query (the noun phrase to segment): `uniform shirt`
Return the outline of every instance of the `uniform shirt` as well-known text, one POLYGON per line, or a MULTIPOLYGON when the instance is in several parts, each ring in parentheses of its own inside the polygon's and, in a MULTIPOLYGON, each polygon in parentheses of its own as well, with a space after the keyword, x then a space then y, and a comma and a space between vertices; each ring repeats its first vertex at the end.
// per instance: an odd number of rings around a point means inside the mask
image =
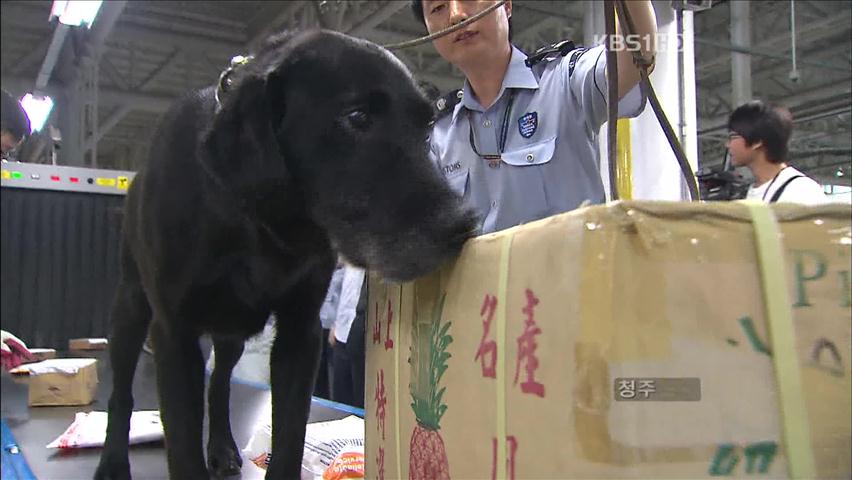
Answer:
POLYGON ((749 187, 746 198, 768 202, 786 182, 794 177, 801 175, 802 176, 791 181, 784 189, 777 201, 782 202, 806 204, 811 205, 829 202, 822 186, 793 167, 787 166, 780 171, 771 181, 765 182, 761 185, 756 187, 753 185, 749 187))
POLYGON ((352 324, 355 318, 365 276, 365 270, 349 265, 345 265, 343 271, 340 294, 334 328, 334 335, 336 340, 346 344, 352 324))
MULTIPOLYGON (((462 99, 451 112, 437 120, 430 139, 430 155, 453 189, 483 217, 482 233, 492 232, 574 209, 587 199, 592 203, 602 203, 606 198, 600 172, 597 135, 607 116, 606 91, 606 61, 604 45, 588 49, 575 49, 564 57, 546 58, 531 68, 525 66, 526 55, 515 47, 496 102, 486 110, 474 97, 469 83, 465 81, 462 99), (501 160, 490 162, 479 157, 470 146, 470 127, 474 130, 476 147, 480 154, 497 154, 504 114, 509 104, 510 90, 516 90, 509 110, 507 136, 501 160)), ((645 98, 638 85, 619 102, 619 116, 636 116, 643 110, 645 98)))
POLYGON ((320 318, 323 329, 330 329, 334 324, 336 320, 342 281, 345 267, 341 266, 334 270, 324 302, 320 310, 320 318))

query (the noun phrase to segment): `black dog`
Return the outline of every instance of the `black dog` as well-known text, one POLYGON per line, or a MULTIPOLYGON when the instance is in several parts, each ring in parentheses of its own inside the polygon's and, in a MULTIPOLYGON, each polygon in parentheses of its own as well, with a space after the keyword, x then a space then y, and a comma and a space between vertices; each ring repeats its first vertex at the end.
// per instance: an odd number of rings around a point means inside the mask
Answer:
POLYGON ((318 314, 339 252, 356 265, 374 270, 389 278, 403 280, 422 275, 457 253, 476 225, 474 216, 449 189, 428 159, 426 145, 432 110, 403 64, 377 45, 332 32, 314 31, 272 38, 251 61, 235 70, 226 90, 211 88, 183 97, 165 116, 154 137, 148 162, 135 178, 126 201, 122 253, 122 277, 113 309, 110 351, 114 380, 106 442, 95 479, 129 479, 128 446, 129 419, 133 408, 132 381, 140 350, 149 328, 155 350, 161 415, 165 429, 169 472, 174 480, 192 480, 238 473, 242 462, 228 422, 230 372, 242 353, 244 339, 261 331, 271 310, 280 319, 271 355, 273 449, 266 479, 299 478, 311 394, 322 343, 318 314), (198 339, 203 332, 212 334, 216 363, 208 391, 210 432, 206 467, 202 445, 204 369, 198 339))

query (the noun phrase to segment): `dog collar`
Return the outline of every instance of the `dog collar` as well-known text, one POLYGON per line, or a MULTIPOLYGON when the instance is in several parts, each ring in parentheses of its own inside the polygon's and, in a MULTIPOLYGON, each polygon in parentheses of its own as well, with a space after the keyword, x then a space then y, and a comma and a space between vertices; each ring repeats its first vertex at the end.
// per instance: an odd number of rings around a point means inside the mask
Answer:
POLYGON ((253 55, 246 56, 238 55, 233 57, 230 61, 229 67, 221 73, 219 79, 215 95, 217 106, 217 110, 221 108, 223 100, 230 90, 233 82, 232 76, 237 69, 249 63, 254 57, 253 55))

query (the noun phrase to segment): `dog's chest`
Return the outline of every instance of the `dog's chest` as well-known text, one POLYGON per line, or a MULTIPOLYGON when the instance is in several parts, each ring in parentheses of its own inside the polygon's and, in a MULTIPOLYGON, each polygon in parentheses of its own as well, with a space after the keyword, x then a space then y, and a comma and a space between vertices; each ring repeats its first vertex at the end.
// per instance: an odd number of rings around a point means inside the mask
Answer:
POLYGON ((289 287, 293 283, 294 267, 280 264, 274 259, 256 255, 233 255, 215 262, 203 273, 185 299, 183 310, 196 319, 195 323, 201 330, 213 333, 232 335, 250 336, 262 330, 270 312, 286 294, 289 287))

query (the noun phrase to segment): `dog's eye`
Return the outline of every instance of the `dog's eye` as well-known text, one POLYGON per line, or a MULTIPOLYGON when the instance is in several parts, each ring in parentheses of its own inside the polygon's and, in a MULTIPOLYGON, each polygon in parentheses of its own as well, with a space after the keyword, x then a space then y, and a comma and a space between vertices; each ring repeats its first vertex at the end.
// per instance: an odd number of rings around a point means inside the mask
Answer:
POLYGON ((364 111, 359 109, 360 110, 354 110, 346 114, 346 119, 349 124, 354 128, 360 130, 366 130, 370 125, 370 118, 368 114, 364 111))

